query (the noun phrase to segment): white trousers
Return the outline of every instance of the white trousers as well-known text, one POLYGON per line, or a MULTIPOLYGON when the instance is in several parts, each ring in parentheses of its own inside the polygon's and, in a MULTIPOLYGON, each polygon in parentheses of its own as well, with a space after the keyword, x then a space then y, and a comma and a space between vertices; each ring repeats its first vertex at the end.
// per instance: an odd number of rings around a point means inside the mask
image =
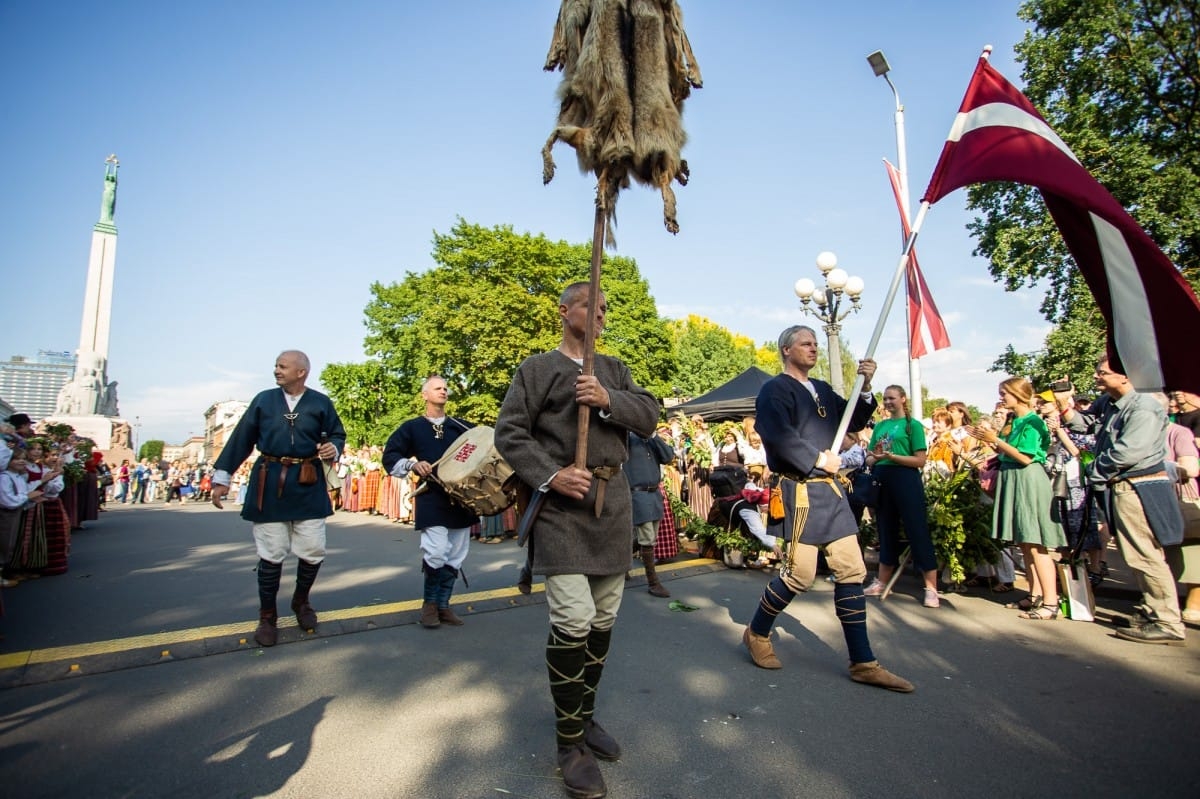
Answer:
POLYGON ((546 576, 545 589, 551 624, 572 638, 586 638, 592 628, 599 630, 611 629, 615 623, 623 595, 625 574, 622 572, 614 575, 594 576, 575 574, 546 576))
POLYGON ((430 568, 437 569, 446 564, 456 569, 460 568, 469 551, 470 527, 452 529, 441 526, 433 526, 422 529, 420 544, 424 559, 430 568))
POLYGON ((253 525, 253 534, 258 555, 261 559, 275 563, 282 563, 291 551, 297 558, 313 563, 322 563, 326 553, 326 520, 322 518, 287 522, 257 523, 253 525))

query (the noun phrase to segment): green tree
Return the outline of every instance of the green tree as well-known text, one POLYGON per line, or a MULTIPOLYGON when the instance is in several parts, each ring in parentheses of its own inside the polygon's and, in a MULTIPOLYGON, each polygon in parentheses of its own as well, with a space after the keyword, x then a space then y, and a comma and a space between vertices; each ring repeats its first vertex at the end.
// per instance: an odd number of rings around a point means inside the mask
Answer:
MULTIPOLYGON (((1032 25, 1017 48, 1026 94, 1081 162, 1140 223, 1195 287, 1200 281, 1200 20, 1198 0, 1026 0, 1017 14, 1032 25)), ((1047 290, 1040 311, 1060 328, 1047 339, 1045 352, 1022 355, 1007 352, 996 362, 1005 368, 1026 364, 1035 376, 1067 372, 1078 376, 1097 348, 1083 345, 1103 341, 1103 321, 1036 189, 1009 183, 987 183, 968 188, 968 207, 980 214, 968 227, 977 239, 976 253, 990 259, 990 272, 1011 291, 1041 283, 1047 290)))
POLYGON ((147 440, 139 447, 138 460, 146 459, 152 462, 156 462, 161 460, 165 442, 161 440, 147 440))
POLYGON ((321 383, 333 401, 347 433, 347 445, 355 448, 373 444, 382 444, 404 419, 423 412, 424 406, 415 395, 406 398, 396 378, 377 359, 363 363, 335 363, 327 365, 321 374, 321 383))
POLYGON ((701 316, 690 315, 684 320, 673 320, 667 324, 673 339, 676 369, 672 381, 673 392, 683 396, 696 397, 716 388, 744 371, 756 362, 756 348, 750 338, 732 332, 701 316))
MULTIPOLYGON (((434 234, 432 258, 437 266, 421 273, 409 272, 400 283, 371 285, 372 298, 365 310, 368 333, 364 345, 369 356, 396 381, 399 396, 415 396, 424 377, 435 373, 443 375, 456 402, 455 412, 478 422, 493 423, 517 365, 528 355, 556 347, 561 333, 556 303, 563 288, 572 282, 589 279, 591 245, 548 240, 544 235, 516 234, 509 225, 486 228, 459 219, 449 234, 434 234)), ((596 348, 600 352, 614 355, 627 362, 637 383, 662 396, 668 391, 673 364, 669 334, 634 260, 618 256, 605 256, 601 282, 609 307, 608 325, 596 348)))

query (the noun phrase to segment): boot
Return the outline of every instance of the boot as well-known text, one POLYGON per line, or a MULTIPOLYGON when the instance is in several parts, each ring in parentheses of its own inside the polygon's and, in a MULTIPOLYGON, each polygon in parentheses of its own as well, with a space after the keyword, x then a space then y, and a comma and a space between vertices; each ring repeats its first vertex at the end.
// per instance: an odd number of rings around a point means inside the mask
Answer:
POLYGON ((441 622, 440 616, 436 601, 427 601, 423 603, 421 610, 420 623, 423 627, 432 629, 440 626, 441 622))
POLYGON ((318 621, 317 614, 309 602, 308 591, 297 589, 291 601, 291 609, 295 614, 299 628, 303 631, 310 633, 315 632, 318 621))
POLYGON ((881 666, 877 660, 864 663, 853 663, 850 667, 850 679, 856 682, 873 685, 894 691, 907 693, 914 691, 914 686, 906 680, 891 673, 881 666))
POLYGON ((273 610, 260 610, 260 618, 259 623, 254 635, 254 639, 260 646, 267 647, 274 646, 277 642, 277 613, 273 610))
POLYGON ((557 761, 567 793, 575 799, 600 799, 606 796, 607 790, 597 761, 591 750, 581 742, 567 746, 558 746, 557 761))
POLYGON ((653 552, 653 546, 647 546, 643 545, 641 548, 641 558, 648 585, 648 592, 653 596, 662 598, 666 598, 670 596, 669 592, 661 583, 656 575, 655 562, 655 558, 653 552))
POLYGON ((465 624, 462 618, 457 615, 451 608, 447 607, 437 609, 438 620, 443 623, 455 626, 461 626, 465 624))
POLYGON ((437 574, 439 581, 437 592, 438 618, 442 622, 456 626, 461 626, 465 623, 449 608, 449 602, 458 574, 458 570, 446 564, 441 568, 437 574))
POLYGON ((531 594, 533 576, 528 563, 521 567, 517 587, 521 594, 527 595, 531 594))
POLYGON ((775 654, 769 636, 761 636, 754 633, 748 624, 743 635, 743 642, 749 651, 751 658, 755 665, 765 669, 780 669, 782 664, 775 654))

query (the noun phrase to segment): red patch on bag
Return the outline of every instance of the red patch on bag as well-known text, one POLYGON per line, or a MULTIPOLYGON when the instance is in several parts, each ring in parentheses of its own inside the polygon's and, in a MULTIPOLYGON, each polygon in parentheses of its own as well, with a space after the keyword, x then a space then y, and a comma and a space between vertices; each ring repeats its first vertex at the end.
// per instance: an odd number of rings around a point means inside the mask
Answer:
POLYGON ((455 455, 453 460, 464 464, 470 457, 477 447, 475 444, 465 444, 455 455))

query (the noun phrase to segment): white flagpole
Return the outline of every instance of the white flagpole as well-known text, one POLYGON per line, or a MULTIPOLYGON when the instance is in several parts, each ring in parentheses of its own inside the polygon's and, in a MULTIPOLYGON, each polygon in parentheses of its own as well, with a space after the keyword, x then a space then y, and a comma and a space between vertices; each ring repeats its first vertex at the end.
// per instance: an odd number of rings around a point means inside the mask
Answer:
MULTIPOLYGON (((874 330, 863 359, 873 358, 899 287, 905 276, 908 259, 930 205, 928 202, 922 202, 912 226, 910 234, 906 240, 874 330)), ((858 374, 851 390, 847 395, 847 405, 830 448, 835 452, 840 451, 840 445, 848 430, 853 413, 865 382, 863 375, 858 374)))

